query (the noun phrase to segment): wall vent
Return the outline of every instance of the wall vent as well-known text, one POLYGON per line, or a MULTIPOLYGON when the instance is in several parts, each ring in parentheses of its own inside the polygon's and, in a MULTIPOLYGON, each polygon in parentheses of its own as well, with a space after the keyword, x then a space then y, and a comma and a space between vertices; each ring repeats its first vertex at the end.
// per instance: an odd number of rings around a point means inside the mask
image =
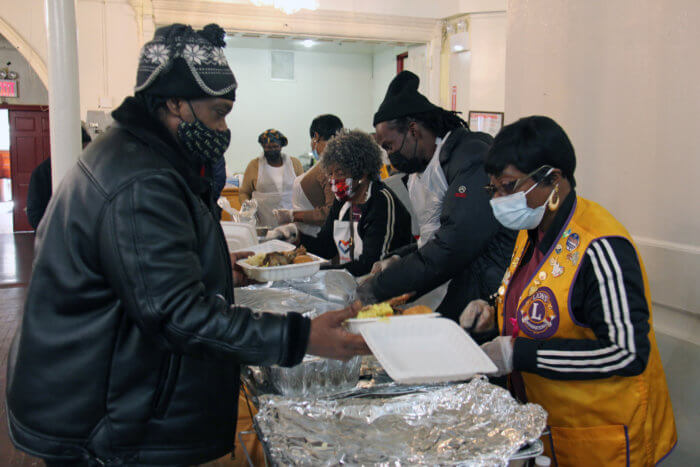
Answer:
POLYGON ((276 80, 294 80, 294 52, 284 51, 271 51, 271 79, 276 80))

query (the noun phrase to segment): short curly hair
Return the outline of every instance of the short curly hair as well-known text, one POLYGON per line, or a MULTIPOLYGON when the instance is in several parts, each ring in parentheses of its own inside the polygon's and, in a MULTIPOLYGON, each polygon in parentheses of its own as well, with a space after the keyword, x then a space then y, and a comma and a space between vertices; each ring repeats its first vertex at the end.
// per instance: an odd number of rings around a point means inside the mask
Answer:
POLYGON ((336 136, 330 139, 323 153, 321 161, 322 167, 327 173, 335 167, 349 173, 353 179, 358 180, 366 175, 371 180, 379 180, 381 164, 381 151, 374 139, 368 134, 359 130, 341 130, 336 136))

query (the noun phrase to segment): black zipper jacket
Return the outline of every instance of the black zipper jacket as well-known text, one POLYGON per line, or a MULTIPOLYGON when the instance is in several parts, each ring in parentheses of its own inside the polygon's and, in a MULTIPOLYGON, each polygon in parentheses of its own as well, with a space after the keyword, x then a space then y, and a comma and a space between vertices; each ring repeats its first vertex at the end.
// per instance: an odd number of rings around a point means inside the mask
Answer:
MULTIPOLYGON (((380 181, 373 181, 371 188, 370 197, 365 204, 360 205, 361 213, 360 218, 355 226, 363 244, 362 253, 357 259, 344 264, 333 265, 327 268, 339 268, 346 269, 355 276, 359 276, 369 273, 374 262, 378 261, 390 251, 410 244, 413 240, 411 232, 411 219, 408 211, 392 191, 380 181)), ((338 254, 334 238, 334 222, 338 219, 340 211, 345 203, 336 199, 320 232, 315 238, 304 234, 301 235, 301 242, 310 252, 325 258, 335 258, 338 254)), ((346 212, 342 220, 349 221, 353 209, 349 208, 346 212)))
POLYGON ((457 322, 465 306, 472 300, 480 298, 486 299, 497 290, 513 249, 517 233, 501 226, 493 215, 488 194, 483 187, 489 183, 483 167, 483 159, 492 141, 489 135, 462 128, 452 131, 442 147, 439 157, 448 185, 442 203, 439 228, 434 237, 419 249, 412 245, 396 252, 403 257, 364 286, 371 287, 373 296, 380 301, 412 291, 422 295, 451 279, 447 293, 437 311, 457 322))
POLYGON ((183 154, 162 125, 148 116, 135 98, 128 98, 113 114, 117 124, 88 147, 51 200, 36 239, 36 255, 17 347, 8 366, 7 404, 11 438, 19 449, 52 461, 81 459, 87 463, 158 464, 197 464, 223 455, 233 448, 237 414, 240 363, 294 365, 303 359, 309 334, 309 320, 294 313, 284 316, 256 313, 234 306, 230 257, 218 220, 212 216, 211 180, 200 177, 197 163, 183 154))

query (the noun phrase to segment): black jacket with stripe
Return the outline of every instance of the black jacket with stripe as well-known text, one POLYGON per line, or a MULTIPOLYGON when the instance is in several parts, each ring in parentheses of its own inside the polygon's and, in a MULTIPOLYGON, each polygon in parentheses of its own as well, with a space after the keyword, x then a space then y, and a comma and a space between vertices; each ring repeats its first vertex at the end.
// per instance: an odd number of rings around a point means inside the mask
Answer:
MULTIPOLYGON (((373 181, 371 188, 370 197, 365 204, 360 205, 361 215, 356 227, 363 244, 361 255, 356 260, 343 264, 334 264, 329 268, 342 268, 357 276, 369 273, 374 262, 378 261, 390 251, 405 246, 413 241, 411 230, 411 219, 408 211, 393 192, 383 183, 379 181, 373 181)), ((327 258, 335 258, 338 254, 333 235, 334 223, 338 218, 342 207, 345 203, 336 199, 322 228, 316 238, 301 233, 301 244, 305 246, 309 252, 327 258)), ((352 209, 348 209, 341 220, 349 221, 352 209)))
MULTIPOLYGON (((534 373, 552 379, 571 380, 598 379, 613 376, 634 376, 642 373, 646 367, 650 351, 649 334, 649 311, 644 292, 644 284, 640 265, 635 248, 627 239, 617 237, 594 240, 582 259, 581 267, 572 287, 571 300, 571 310, 576 321, 588 327, 594 332, 596 339, 568 339, 558 338, 547 340, 516 339, 514 350, 514 369, 534 373), (616 360, 596 358, 596 352, 610 347, 613 343, 620 341, 628 344, 620 350, 616 360), (605 313, 613 308, 625 309, 625 304, 630 313, 605 313), (614 337, 620 332, 632 334, 633 345, 627 335, 620 339, 614 337), (576 359, 576 366, 570 363, 576 359)), ((576 194, 573 190, 564 201, 549 229, 537 246, 546 255, 573 209, 576 194)), ((533 246, 536 242, 536 231, 529 231, 530 241, 522 261, 527 263, 533 252, 533 246)))

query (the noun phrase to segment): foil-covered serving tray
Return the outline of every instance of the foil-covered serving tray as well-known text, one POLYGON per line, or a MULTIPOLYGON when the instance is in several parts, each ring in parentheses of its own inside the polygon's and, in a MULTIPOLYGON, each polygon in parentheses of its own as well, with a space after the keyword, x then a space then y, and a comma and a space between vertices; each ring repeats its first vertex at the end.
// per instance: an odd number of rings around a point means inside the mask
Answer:
MULTIPOLYGON (((258 399, 259 411, 255 419, 271 462, 278 465, 479 465, 506 465, 528 442, 534 446, 533 456, 542 451, 538 440, 545 428, 547 414, 541 406, 534 404, 520 404, 505 390, 489 383, 484 378, 477 378, 468 383, 416 388, 410 393, 401 395, 369 392, 360 397, 349 397, 318 399, 290 398, 262 394, 258 399)), ((398 390, 407 388, 394 386, 398 390)))
MULTIPOLYGON (((351 301, 355 293, 356 283, 352 275, 345 271, 337 270, 321 271, 309 278, 279 281, 236 289, 236 302, 255 311, 263 312, 284 313, 295 311, 312 318, 329 311, 343 308, 351 301)), ((354 388, 358 381, 361 363, 361 359, 357 357, 346 362, 307 355, 299 365, 289 368, 275 366, 269 367, 261 367, 257 373, 256 386, 266 386, 267 391, 271 390, 284 396, 319 397, 354 388)))
POLYGON ((321 358, 307 355, 301 364, 291 368, 286 368, 274 366, 261 368, 264 377, 268 379, 277 392, 284 396, 297 397, 318 397, 332 394, 345 390, 349 390, 355 387, 359 379, 361 357, 356 357, 346 362, 337 360, 321 358))

